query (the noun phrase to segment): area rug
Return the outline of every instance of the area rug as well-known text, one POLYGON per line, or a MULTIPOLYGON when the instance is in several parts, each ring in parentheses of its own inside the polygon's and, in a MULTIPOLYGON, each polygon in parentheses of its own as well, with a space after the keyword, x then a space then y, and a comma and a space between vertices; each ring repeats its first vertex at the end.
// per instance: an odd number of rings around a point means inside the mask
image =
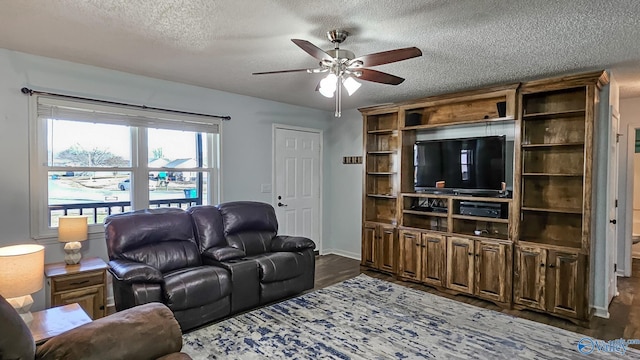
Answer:
POLYGON ((601 343, 576 333, 466 304, 435 295, 408 288, 364 275, 354 278, 320 290, 236 316, 184 335, 183 351, 195 359, 386 359, 549 359, 635 359, 640 358, 640 352, 626 348, 616 352, 614 346, 603 348, 601 343))

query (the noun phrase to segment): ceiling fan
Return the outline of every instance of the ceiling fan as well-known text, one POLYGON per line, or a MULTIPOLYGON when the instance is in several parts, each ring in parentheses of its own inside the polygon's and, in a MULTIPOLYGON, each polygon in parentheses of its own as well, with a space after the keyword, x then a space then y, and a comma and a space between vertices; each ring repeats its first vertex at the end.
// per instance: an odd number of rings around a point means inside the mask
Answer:
POLYGON ((316 89, 324 96, 331 98, 337 91, 335 117, 341 117, 341 105, 342 85, 347 90, 349 97, 362 85, 356 79, 385 84, 396 85, 402 83, 405 79, 394 75, 367 68, 371 67, 391 63, 421 56, 422 52, 417 47, 409 47, 370 54, 357 57, 350 51, 338 47, 350 34, 344 30, 332 30, 327 32, 327 36, 334 45, 334 49, 325 51, 305 40, 297 39, 291 39, 293 43, 312 56, 320 61, 318 68, 297 69, 262 72, 254 72, 253 75, 257 75, 298 72, 317 73, 329 73, 326 77, 321 80, 316 89))

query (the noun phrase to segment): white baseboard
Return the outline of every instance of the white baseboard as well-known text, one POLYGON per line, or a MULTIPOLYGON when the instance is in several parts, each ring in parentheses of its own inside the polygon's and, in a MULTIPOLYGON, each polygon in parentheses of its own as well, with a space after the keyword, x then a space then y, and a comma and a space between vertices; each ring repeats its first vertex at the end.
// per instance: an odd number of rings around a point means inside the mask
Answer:
POLYGON ((359 253, 355 253, 342 250, 338 249, 326 249, 323 253, 322 255, 334 254, 353 259, 357 260, 361 260, 361 254, 359 253))
POLYGON ((602 318, 608 319, 610 316, 608 309, 603 307, 595 306, 594 307, 594 316, 596 316, 602 318))

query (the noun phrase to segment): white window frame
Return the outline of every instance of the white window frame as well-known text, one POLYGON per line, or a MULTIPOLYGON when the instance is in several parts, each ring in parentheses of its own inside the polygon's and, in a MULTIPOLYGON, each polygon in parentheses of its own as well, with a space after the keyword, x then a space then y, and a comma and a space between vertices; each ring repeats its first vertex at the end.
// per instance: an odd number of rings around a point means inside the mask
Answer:
MULTIPOLYGON (((140 109, 132 106, 104 104, 98 101, 72 99, 50 95, 33 94, 29 99, 30 199, 30 225, 31 237, 38 242, 53 243, 57 238, 57 228, 49 227, 48 190, 48 171, 66 171, 64 167, 49 166, 47 156, 47 118, 56 118, 56 114, 61 114, 60 119, 99 123, 106 123, 128 125, 131 130, 131 167, 88 167, 86 171, 127 171, 131 173, 131 209, 137 210, 149 207, 148 171, 165 171, 174 169, 148 168, 147 129, 152 128, 192 131, 204 133, 203 141, 206 145, 207 154, 202 154, 209 160, 201 168, 180 168, 185 172, 199 172, 207 174, 207 203, 216 204, 220 202, 221 188, 220 184, 222 123, 220 119, 204 116, 179 114, 168 111, 140 109), (47 114, 43 114, 43 109, 48 107, 47 114), (78 112, 78 108, 87 112, 78 112), (145 181, 136 181, 136 179, 145 179, 145 181)), ((90 239, 104 233, 104 227, 102 223, 89 225, 90 239)))

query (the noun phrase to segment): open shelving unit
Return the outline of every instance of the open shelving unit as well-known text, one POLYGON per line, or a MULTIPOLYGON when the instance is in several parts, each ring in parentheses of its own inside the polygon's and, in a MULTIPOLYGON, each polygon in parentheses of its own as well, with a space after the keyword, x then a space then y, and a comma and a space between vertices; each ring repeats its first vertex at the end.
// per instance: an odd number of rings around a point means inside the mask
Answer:
POLYGON ((376 109, 363 115, 364 119, 364 148, 363 221, 362 265, 391 273, 396 272, 397 242, 397 232, 396 228, 397 220, 399 145, 398 126, 398 112, 396 107, 376 109))
POLYGON ((585 152, 592 144, 586 144, 588 124, 585 120, 587 101, 586 86, 532 93, 522 95, 522 135, 521 152, 522 156, 520 240, 531 243, 537 243, 578 249, 582 249, 582 230, 585 190, 590 184, 585 177, 585 152))

